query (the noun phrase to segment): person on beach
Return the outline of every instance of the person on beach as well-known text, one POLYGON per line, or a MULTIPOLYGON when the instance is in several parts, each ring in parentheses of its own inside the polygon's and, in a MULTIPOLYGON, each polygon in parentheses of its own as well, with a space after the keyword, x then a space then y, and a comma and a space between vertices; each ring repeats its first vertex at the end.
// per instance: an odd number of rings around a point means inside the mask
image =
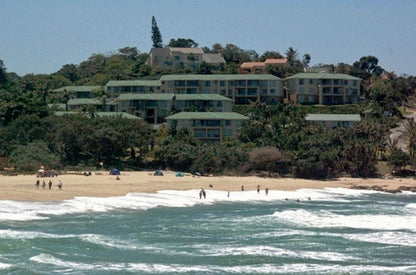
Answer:
POLYGON ((270 188, 265 188, 265 194, 268 195, 269 189, 270 188))
POLYGON ((203 196, 204 200, 206 198, 206 194, 205 190, 201 187, 201 190, 199 194, 200 199, 202 199, 203 196))
POLYGON ((229 199, 230 195, 230 191, 227 192, 227 196, 229 199))
POLYGON ((40 182, 38 179, 35 184, 36 188, 39 188, 40 184, 40 182))
POLYGON ((49 189, 50 191, 52 186, 52 182, 50 179, 48 185, 49 189))
POLYGON ((42 183, 42 188, 45 189, 46 184, 44 179, 42 183))
POLYGON ((62 182, 60 179, 58 182, 58 187, 61 191, 63 183, 62 182))
POLYGON ((244 185, 241 186, 241 191, 244 191, 244 185))
POLYGON ((259 195, 260 191, 260 185, 257 185, 257 192, 259 195))

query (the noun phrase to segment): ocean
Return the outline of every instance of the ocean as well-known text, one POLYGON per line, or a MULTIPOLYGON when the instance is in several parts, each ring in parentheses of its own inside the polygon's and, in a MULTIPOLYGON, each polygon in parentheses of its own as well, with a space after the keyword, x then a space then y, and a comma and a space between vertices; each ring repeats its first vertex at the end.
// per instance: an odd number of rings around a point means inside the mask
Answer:
POLYGON ((416 274, 416 193, 389 194, 374 191, 329 188, 321 190, 305 189, 289 192, 270 190, 267 196, 263 190, 259 193, 251 191, 228 192, 207 190, 207 199, 199 199, 199 190, 179 191, 161 191, 155 194, 132 193, 122 197, 102 198, 81 197, 59 202, 32 202, 0 201, 0 274, 237 274, 416 274))

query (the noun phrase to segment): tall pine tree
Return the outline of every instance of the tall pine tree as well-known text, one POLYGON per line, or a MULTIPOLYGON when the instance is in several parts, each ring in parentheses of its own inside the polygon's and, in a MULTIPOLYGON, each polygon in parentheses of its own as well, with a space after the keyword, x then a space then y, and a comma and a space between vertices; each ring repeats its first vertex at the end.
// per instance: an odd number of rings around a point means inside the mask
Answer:
POLYGON ((162 48, 162 36, 158 27, 156 20, 154 16, 152 16, 152 28, 151 33, 152 31, 152 37, 153 47, 156 48, 162 48))

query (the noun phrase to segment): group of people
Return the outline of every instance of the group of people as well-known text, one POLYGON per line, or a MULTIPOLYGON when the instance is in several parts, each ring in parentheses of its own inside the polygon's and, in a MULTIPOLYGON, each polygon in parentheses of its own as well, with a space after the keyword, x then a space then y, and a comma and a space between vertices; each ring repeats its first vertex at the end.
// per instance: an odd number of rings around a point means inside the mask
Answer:
MULTIPOLYGON (((40 184, 40 180, 38 179, 35 184, 36 188, 39 188, 40 186, 41 185, 44 190, 46 188, 46 184, 45 180, 42 181, 42 185, 40 184)), ((63 184, 61 180, 58 180, 58 181, 57 185, 60 190, 62 189, 63 184)), ((52 184, 53 186, 52 180, 49 180, 48 185, 49 190, 53 189, 52 188, 52 184)))

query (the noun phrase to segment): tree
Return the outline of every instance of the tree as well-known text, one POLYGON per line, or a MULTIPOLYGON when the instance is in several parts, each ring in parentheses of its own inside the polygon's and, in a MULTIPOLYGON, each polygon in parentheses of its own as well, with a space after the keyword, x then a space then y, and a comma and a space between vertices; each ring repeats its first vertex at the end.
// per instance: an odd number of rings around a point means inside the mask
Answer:
POLYGON ((177 39, 171 39, 168 45, 170 47, 179 47, 190 48, 194 48, 198 47, 198 43, 191 39, 179 38, 177 39))
POLYGON ((162 36, 157 24, 156 20, 154 16, 152 16, 152 27, 151 32, 152 34, 151 39, 152 37, 153 47, 156 48, 162 48, 162 36))
POLYGON ((137 59, 139 55, 139 51, 138 53, 137 47, 123 47, 125 48, 121 48, 118 50, 120 54, 121 54, 131 60, 137 60, 137 59))
POLYGON ((259 61, 263 62, 267 59, 281 59, 285 57, 278 52, 274 51, 267 51, 265 52, 259 57, 259 61))
POLYGON ((290 66, 294 66, 296 61, 298 61, 298 55, 299 55, 298 51, 293 48, 294 47, 289 47, 285 53, 286 55, 286 57, 290 66))
POLYGON ((353 63, 353 67, 351 73, 352 75, 368 80, 372 76, 379 76, 383 73, 384 69, 383 69, 379 66, 378 65, 378 58, 374 56, 370 55, 369 56, 365 56, 360 58, 360 60, 353 63))
POLYGON ((60 167, 60 161, 58 156, 54 154, 50 151, 45 143, 41 141, 37 141, 30 144, 17 146, 15 150, 11 153, 9 157, 9 161, 17 171, 32 172, 36 171, 42 165, 50 169, 55 169, 60 167))
POLYGON ((5 85, 7 82, 6 67, 5 67, 3 62, 4 61, 0 60, 0 87, 5 86, 5 85))
POLYGON ((308 66, 310 62, 311 58, 310 54, 306 54, 308 53, 304 54, 302 59, 302 63, 305 68, 308 67, 308 66))
POLYGON ((252 150, 249 154, 249 161, 250 165, 253 170, 266 170, 270 177, 274 171, 275 172, 278 170, 279 164, 286 161, 285 157, 278 148, 270 146, 265 146, 267 147, 256 148, 252 150))
POLYGON ((409 154, 411 159, 414 159, 416 154, 416 123, 414 119, 413 118, 408 118, 404 120, 402 124, 403 126, 403 130, 400 130, 403 136, 407 138, 408 140, 408 148, 409 154))

